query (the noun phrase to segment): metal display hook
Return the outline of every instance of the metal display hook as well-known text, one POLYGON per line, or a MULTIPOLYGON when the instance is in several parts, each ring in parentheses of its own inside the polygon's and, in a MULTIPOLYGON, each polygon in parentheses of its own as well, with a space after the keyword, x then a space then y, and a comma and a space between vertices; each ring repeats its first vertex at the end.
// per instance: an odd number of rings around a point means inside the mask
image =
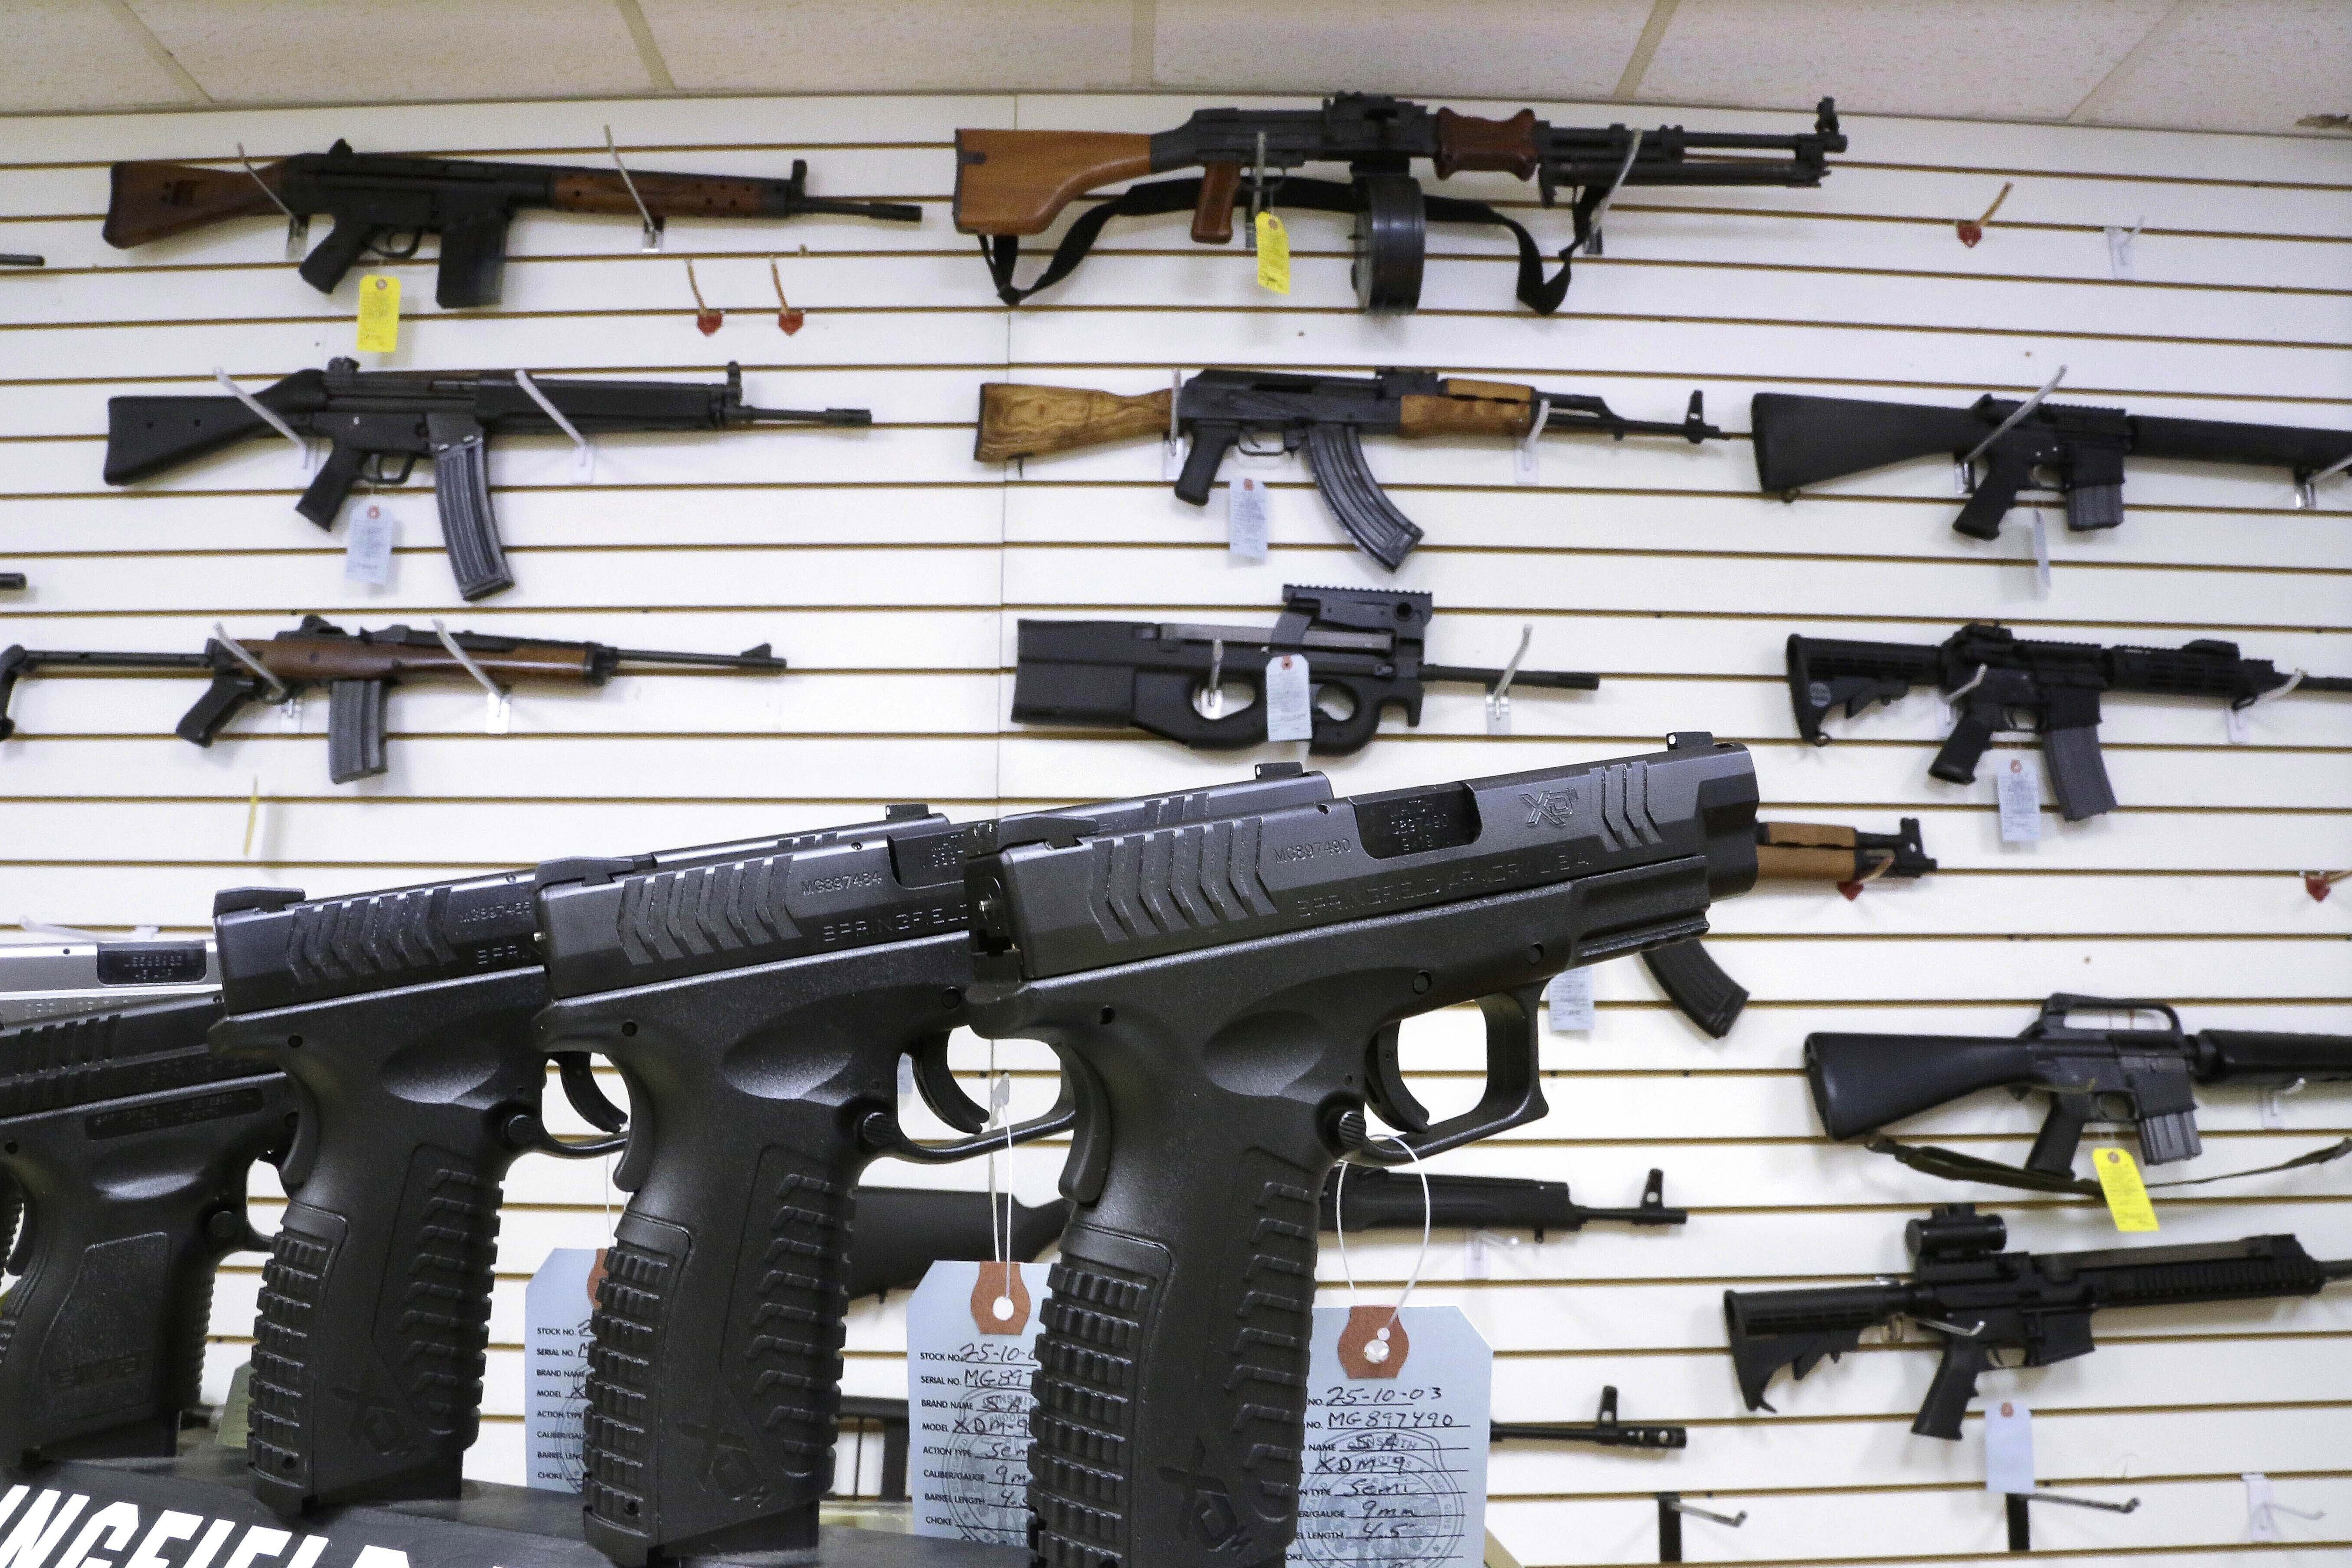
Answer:
POLYGON ((297 213, 263 180, 248 156, 242 142, 236 142, 238 156, 245 170, 268 198, 288 218, 289 226, 286 241, 286 260, 300 260, 305 253, 310 219, 309 215, 297 213))
POLYGON ((2005 1493, 2008 1532, 2008 1551, 2013 1554, 2032 1552, 2029 1504, 2037 1502, 2054 1503, 2121 1514, 2131 1514, 2140 1506, 2141 1500, 2136 1496, 2121 1503, 2069 1495, 2039 1488, 2031 1493, 2005 1493))
POLYGON ((593 478, 594 443, 576 426, 539 386, 527 371, 518 367, 513 373, 516 384, 575 445, 575 480, 585 483, 593 478))
POLYGON ((1658 1511, 1659 1563, 1679 1563, 1683 1561, 1682 1516, 1686 1514, 1734 1528, 1742 1526, 1749 1514, 1743 1509, 1736 1515, 1728 1515, 1687 1502, 1679 1492, 1661 1492, 1654 1494, 1658 1511))
POLYGON ((2047 381, 1956 464, 1956 479, 1961 495, 1974 492, 1974 463, 2001 437, 2030 416, 2063 381, 2069 368, 2063 363, 2047 381))
POLYGON ((1518 668, 1531 646, 1533 623, 1523 623, 1521 637, 1515 651, 1503 668, 1496 684, 1486 695, 1486 731, 1489 735, 1509 735, 1511 723, 1510 689, 1518 668))
POLYGON ((463 647, 440 617, 434 617, 431 623, 435 634, 448 653, 486 692, 485 733, 504 735, 510 730, 510 700, 509 690, 498 684, 463 647))
POLYGON ((282 416, 259 401, 258 397, 246 390, 228 375, 223 367, 215 366, 214 372, 216 382, 247 408, 294 446, 301 456, 303 468, 307 472, 312 465, 315 454, 310 442, 293 429, 282 416))
POLYGON ((2344 474, 2352 468, 2352 453, 2347 455, 2326 467, 2298 478, 2295 486, 2294 506, 2299 510, 2310 510, 2316 507, 2315 490, 2318 485, 2344 474))
POLYGON ((646 205, 619 153, 611 128, 608 122, 604 129, 609 154, 640 215, 643 226, 641 249, 647 252, 656 252, 662 249, 666 221, 652 215, 646 205))

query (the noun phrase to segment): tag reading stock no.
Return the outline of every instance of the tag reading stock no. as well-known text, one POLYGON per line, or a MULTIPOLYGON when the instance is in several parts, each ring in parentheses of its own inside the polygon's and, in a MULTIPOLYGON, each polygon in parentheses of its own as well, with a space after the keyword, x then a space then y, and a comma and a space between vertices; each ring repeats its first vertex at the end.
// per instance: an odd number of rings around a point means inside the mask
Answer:
POLYGON ((390 353, 397 351, 400 319, 401 285, 398 278, 380 273, 363 276, 359 284, 356 346, 359 352, 390 353))
POLYGON ((2100 1146, 2093 1150, 2093 1163, 2112 1218, 2119 1232, 2154 1232, 2160 1229, 2157 1215, 2133 1155, 2120 1147, 2100 1146))
POLYGON ((1286 228, 1281 219, 1270 211, 1256 214, 1255 224, 1257 261, 1256 281, 1260 287, 1276 294, 1286 296, 1290 291, 1290 257, 1286 228))
POLYGON ((525 1294, 526 1484, 532 1489, 578 1493, 582 1489, 584 1389, 595 1289, 604 1268, 604 1251, 596 1248, 553 1248, 527 1285, 525 1294))
POLYGON ((397 529, 396 519, 379 502, 373 500, 354 509, 348 528, 346 550, 342 572, 345 579, 382 587, 389 584, 397 529))
POLYGON ((1455 1306, 1317 1308, 1313 1315, 1297 1538, 1288 1562, 1319 1568, 1397 1563, 1417 1568, 1478 1568, 1483 1560, 1493 1352, 1455 1306), (1388 1352, 1377 1361, 1368 1355, 1376 1343, 1388 1352))
POLYGON ((1999 1493, 2031 1494, 2036 1489, 2031 1409, 2015 1400, 1987 1401, 1984 1431, 1987 1490, 1999 1493))
POLYGON ((2038 760, 2025 752, 2011 753, 1999 763, 1995 777, 2000 837, 2004 844, 2037 843, 2041 836, 2041 779, 2038 760))
POLYGON ((1015 1547, 1026 1544, 1030 1387, 1042 1318, 1033 1306, 1045 1298, 1050 1265, 941 1261, 933 1264, 907 1303, 906 1319, 912 1534, 1015 1547), (1000 1317, 1000 1303, 1008 1301, 1013 1310, 1000 1317))
POLYGON ((1562 970, 1548 984, 1544 994, 1551 1033, 1590 1033, 1596 1027, 1596 1014, 1593 969, 1589 966, 1562 970))
POLYGON ((1304 655, 1286 654, 1269 658, 1265 668, 1264 689, 1267 742, 1305 742, 1312 740, 1313 706, 1307 660, 1304 655))
POLYGON ((1269 495, 1263 482, 1252 477, 1241 476, 1226 485, 1229 555, 1235 561, 1262 562, 1266 559, 1269 537, 1269 495))

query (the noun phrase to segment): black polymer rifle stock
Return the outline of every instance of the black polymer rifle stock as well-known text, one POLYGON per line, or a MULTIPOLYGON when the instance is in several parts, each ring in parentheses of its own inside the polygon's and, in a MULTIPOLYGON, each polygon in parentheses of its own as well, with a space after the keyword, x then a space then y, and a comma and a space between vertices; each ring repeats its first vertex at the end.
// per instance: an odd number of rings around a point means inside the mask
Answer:
MULTIPOLYGON (((591 859, 545 868, 540 896, 551 1000, 534 1026, 542 1049, 602 1053, 626 1081, 636 1122, 614 1182, 628 1193, 593 1316, 583 1437, 586 1540, 625 1565, 721 1552, 782 1550, 813 1543, 832 1462, 859 1173, 880 1154, 923 1163, 966 1158, 1069 1127, 1067 1104, 1014 1128, 992 1130, 948 1070, 947 1036, 966 1019, 971 965, 963 868, 972 830, 906 805, 882 822, 717 850, 660 868, 591 859), (899 1126, 896 1074, 904 1060, 932 1111, 962 1137, 943 1144, 917 1143, 899 1126)), ((1323 797, 1323 782, 1286 764, 1255 782, 1093 808, 1135 827, 1197 821, 1257 804, 1323 797)))
POLYGON ((206 749, 248 704, 286 700, 320 683, 329 689, 329 776, 339 784, 386 773, 387 698, 394 684, 421 680, 473 682, 476 669, 501 686, 519 681, 602 687, 625 666, 664 666, 782 673, 787 667, 764 643, 735 656, 619 648, 605 645, 463 632, 413 629, 404 625, 350 632, 311 614, 296 628, 262 639, 208 639, 202 653, 28 649, 18 645, 0 652, 0 741, 15 732, 6 710, 18 679, 52 669, 99 673, 155 671, 208 675, 211 685, 174 727, 179 738, 206 749))
POLYGON ((982 387, 974 460, 1002 462, 1143 437, 1185 437, 1191 443, 1173 493, 1190 506, 1205 506, 1226 454, 1254 436, 1279 441, 1283 452, 1305 450, 1318 492, 1344 532, 1367 554, 1393 572, 1423 537, 1423 531, 1399 510, 1372 475, 1360 447, 1361 436, 1527 437, 1539 427, 1544 434, 1664 437, 1696 444, 1723 436, 1704 419, 1703 395, 1694 391, 1682 422, 1624 420, 1597 396, 1551 393, 1519 384, 1442 377, 1430 370, 1384 369, 1369 377, 1213 368, 1197 373, 1178 390, 1125 396, 1091 390, 990 383, 982 387))
POLYGON ((1906 1243, 1915 1263, 1910 1278, 1870 1285, 1762 1292, 1727 1291, 1725 1311, 1734 1364, 1748 1409, 1773 1409, 1763 1397, 1774 1373, 1786 1366, 1801 1380, 1822 1361, 1857 1347, 1864 1329, 1910 1318, 1942 1341, 1942 1360, 1911 1431, 1957 1441, 1979 1374, 1993 1368, 1993 1352, 2015 1351, 2024 1366, 2042 1366, 2093 1352, 2092 1315, 2098 1310, 2313 1296, 2332 1281, 2352 1279, 2352 1261, 2315 1261, 2294 1236, 2272 1235, 2227 1242, 2061 1253, 2002 1252, 2007 1232, 2003 1219, 1962 1204, 1937 1206, 1927 1218, 1906 1224, 1906 1243))
POLYGON ((256 1161, 278 1161, 292 1139, 295 1100, 280 1074, 216 1058, 206 1047, 206 1031, 221 1014, 217 999, 201 995, 56 1017, 0 1029, 0 1187, 22 1193, 26 1218, 6 1270, 20 1277, 0 1302, 0 1469, 59 1458, 172 1457, 185 1414, 196 1409, 216 1264, 231 1252, 267 1249, 247 1221, 247 1176, 256 1161))
POLYGON ((1056 1050, 1078 1118, 1061 1189, 1076 1205, 1044 1310, 1029 1466, 1034 1551, 1048 1568, 1157 1568, 1279 1560, 1296 1534, 1318 1198, 1336 1157, 1394 1165, 1521 1124, 1545 1112, 1535 1050, 1541 987, 1558 971, 1701 932, 1709 899, 1742 892, 1754 879, 1754 772, 1743 750, 1688 732, 1648 756, 1307 804, 1180 828, 1138 832, 1091 821, 1083 808, 985 831, 969 871, 978 978, 968 1010, 976 1033, 1043 1039, 1056 1050), (1404 1017, 1475 1000, 1487 1019, 1486 1087, 1474 1110, 1437 1121, 1412 1098, 1397 1068, 1397 1027, 1404 1017), (1368 1131, 1368 1105, 1401 1136, 1368 1131))
POLYGON ((1572 255, 1600 253, 1599 216, 1622 186, 1817 186, 1827 173, 1826 156, 1847 150, 1832 99, 1821 100, 1812 132, 1788 135, 1554 126, 1527 110, 1496 121, 1382 95, 1340 93, 1314 110, 1204 109, 1168 132, 1143 134, 1016 130, 959 130, 953 215, 958 232, 977 236, 1000 298, 1010 306, 1062 279, 1082 261, 1110 217, 1192 211, 1194 243, 1229 244, 1246 181, 1248 213, 1279 206, 1354 216, 1353 283, 1360 307, 1375 312, 1410 312, 1420 300, 1428 222, 1502 226, 1518 244, 1517 299, 1540 314, 1555 311, 1568 289, 1572 255), (1544 257, 1526 227, 1485 202, 1425 195, 1412 170, 1425 160, 1441 181, 1465 170, 1535 178, 1544 207, 1570 190, 1575 237, 1552 279, 1543 278, 1544 257), (1136 185, 1077 218, 1036 282, 1014 286, 1020 237, 1044 233, 1070 201, 1111 183, 1198 166, 1202 176, 1136 185), (1349 184, 1298 177, 1290 172, 1316 162, 1349 164, 1349 184), (1713 156, 1776 152, 1782 157, 1713 156))
MULTIPOLYGON (((1874 1138, 1871 1144, 1932 1173, 2040 1190, 2100 1194, 2098 1183, 2074 1176, 2073 1165, 2085 1127, 2095 1120, 2129 1121, 2137 1125, 2143 1163, 2154 1165, 2192 1158, 2203 1150, 2197 1124, 2197 1084, 2228 1084, 2258 1089, 2352 1080, 2352 1037, 2221 1029, 2185 1032, 2177 1011, 2168 1003, 2057 994, 2046 999, 2037 1018, 2015 1038, 1822 1032, 1808 1035, 1803 1053, 1811 1093, 1826 1131, 1840 1141, 1874 1133, 1888 1124, 1994 1087, 2051 1096, 2043 1125, 2021 1169, 1934 1147, 1909 1147, 1874 1138), (2161 1023, 2084 1028, 2073 1021, 2079 1013, 2156 1015, 2161 1023)), ((2352 1152, 2349 1142, 2322 1154, 2352 1152)))
MULTIPOLYGON (((1759 880, 1788 879, 1835 883, 1850 900, 1869 882, 1881 879, 1910 880, 1937 870, 1937 862, 1925 855, 1918 819, 1906 817, 1895 834, 1876 834, 1847 826, 1790 823, 1757 823, 1759 880)), ((1743 1010, 1749 994, 1717 965, 1701 942, 1690 941, 1644 951, 1642 961, 1680 1013, 1714 1038, 1726 1037, 1743 1010)))
POLYGON ((2275 691, 2352 692, 2352 678, 2312 677, 2241 655, 2236 643, 2200 638, 2176 649, 2025 640, 2000 626, 1966 625, 1940 645, 1927 646, 1790 637, 1786 652, 1788 681, 1800 734, 1816 747, 1830 742, 1822 721, 1838 706, 1850 720, 1874 704, 1894 702, 1916 687, 1933 685, 1959 710, 1956 724, 1928 768, 1932 777, 1957 784, 1973 782, 1979 762, 2000 731, 2028 730, 2039 735, 2061 814, 2070 822, 2111 811, 2117 804, 2105 768, 2097 735, 2103 693, 2146 694, 2221 700, 2233 710, 2247 709, 2275 691))
POLYGON ((123 249, 233 219, 290 215, 299 226, 317 214, 332 217, 333 230, 303 262, 299 275, 316 289, 331 293, 354 264, 371 252, 398 261, 415 256, 425 233, 441 237, 436 301, 449 310, 497 303, 501 297, 508 228, 516 212, 527 208, 625 216, 782 219, 818 213, 919 223, 918 205, 814 198, 806 194, 807 163, 795 159, 788 180, 362 153, 339 139, 327 153, 299 154, 257 167, 220 168, 147 160, 115 163, 103 238, 123 249))
MULTIPOLYGON (((433 462, 435 496, 444 545, 460 595, 472 602, 513 586, 493 509, 487 467, 488 442, 492 436, 562 434, 561 426, 512 371, 362 371, 352 358, 335 358, 324 371, 300 370, 252 395, 299 437, 329 440, 330 454, 296 504, 297 512, 328 531, 354 485, 395 486, 407 482, 420 458, 433 462)), ((730 362, 723 383, 530 378, 530 384, 583 436, 656 431, 730 430, 775 422, 862 427, 871 425, 870 411, 761 409, 744 404, 740 366, 730 362)), ((250 438, 275 435, 270 421, 236 397, 137 395, 110 398, 104 482, 122 486, 159 475, 250 438)))
POLYGON ((1985 468, 1962 474, 1969 494, 1953 527, 1978 540, 1993 540, 2021 491, 2046 480, 2063 493, 2067 525, 2074 531, 2109 531, 2123 521, 2122 490, 2127 457, 2285 468, 2300 487, 2352 454, 2352 432, 2130 415, 2120 409, 2042 402, 2032 405, 1987 395, 1965 409, 1780 394, 1758 394, 1751 402, 1751 431, 1761 489, 1790 500, 1802 487, 1939 453, 1959 461, 1976 456, 1985 468))
MULTIPOLYGON (((1401 709, 1409 725, 1419 725, 1424 688, 1430 682, 1483 685, 1492 691, 1505 678, 1501 669, 1427 664, 1423 654, 1433 605, 1427 593, 1285 585, 1283 612, 1271 628, 1202 624, 1022 619, 1019 623, 1012 717, 1020 723, 1131 725, 1200 750, 1240 750, 1266 741, 1265 664, 1273 657, 1293 653, 1307 658, 1312 732, 1308 750, 1318 756, 1349 754, 1371 741, 1386 710, 1401 709), (1346 712, 1328 710, 1316 700, 1325 689, 1345 698, 1346 712), (1223 710, 1227 686, 1244 688, 1252 700, 1223 710)), ((1517 669, 1513 687, 1593 690, 1601 678, 1586 673, 1517 669)))

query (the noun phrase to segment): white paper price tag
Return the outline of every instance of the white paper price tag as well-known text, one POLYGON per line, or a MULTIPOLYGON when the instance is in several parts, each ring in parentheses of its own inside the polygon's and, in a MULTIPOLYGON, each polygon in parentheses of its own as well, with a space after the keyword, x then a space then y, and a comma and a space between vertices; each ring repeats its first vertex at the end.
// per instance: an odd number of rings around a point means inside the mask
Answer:
POLYGON ((984 1265, 975 1262, 935 1262, 908 1301, 906 1319, 912 1534, 1014 1547, 1026 1545, 1030 1387, 1050 1268, 1045 1264, 1016 1264, 1024 1301, 1008 1333, 982 1332, 975 1316, 975 1299, 984 1265))
POLYGON ((2038 842, 2041 836, 2041 776, 2038 760, 2027 753, 2012 753, 1999 763, 1995 779, 2001 840, 2006 844, 2038 842))
POLYGON ((1304 742, 1312 740, 1313 706, 1307 660, 1303 655, 1277 655, 1268 659, 1264 679, 1266 737, 1268 742, 1304 742))
POLYGON ((396 519, 380 502, 371 501, 353 509, 348 529, 343 576, 347 579, 383 587, 390 583, 397 528, 396 519))
POLYGON ((1269 535, 1268 492, 1261 481, 1245 475, 1230 482, 1227 487, 1228 553, 1237 561, 1262 562, 1266 559, 1269 535))
POLYGON ((1402 1348, 1375 1365, 1358 1359, 1351 1376, 1346 1347, 1350 1317, 1388 1324, 1391 1310, 1384 1307, 1317 1309, 1311 1340, 1298 1535, 1287 1560, 1298 1568, 1407 1563, 1412 1568, 1482 1568, 1493 1352, 1458 1307, 1406 1307, 1394 1316, 1391 1344, 1402 1348))
POLYGON ((2030 1409, 2014 1400, 1987 1401, 1984 1426, 1987 1489, 1991 1492, 2030 1494, 2035 1489, 2033 1444, 2030 1409))
POLYGON ((525 1289, 526 1479, 530 1488, 577 1493, 582 1489, 584 1390, 594 1289, 603 1270, 603 1251, 590 1248, 552 1248, 525 1289))
POLYGON ((1590 966, 1561 971, 1549 984, 1544 994, 1551 1033, 1591 1033, 1596 1026, 1593 970, 1590 966))

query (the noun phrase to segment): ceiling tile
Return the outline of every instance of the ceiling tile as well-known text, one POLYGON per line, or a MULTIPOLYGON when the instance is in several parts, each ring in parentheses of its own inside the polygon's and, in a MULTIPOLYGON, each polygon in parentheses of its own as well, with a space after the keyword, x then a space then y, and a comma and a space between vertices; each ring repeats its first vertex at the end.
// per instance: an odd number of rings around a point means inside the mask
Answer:
POLYGON ((1605 99, 1612 95, 1652 9, 1653 0, 1457 0, 1441 6, 1423 0, 1313 0, 1270 6, 1251 0, 1159 0, 1153 74, 1160 86, 1320 95, 1349 89, 1411 95, 1529 99, 1547 100, 1605 99))
POLYGON ((215 100, 246 104, 566 97, 648 91, 652 85, 619 13, 607 0, 510 0, 460 5, 443 0, 364 0, 363 4, 321 5, 314 0, 131 0, 136 13, 215 100))
POLYGON ((2352 6, 2344 0, 2200 0, 2112 86, 2085 122, 2170 128, 2296 133, 2296 121, 2311 114, 2352 112, 2352 6))
POLYGON ((814 0, 640 0, 642 11, 679 89, 815 92, 884 90, 1069 90, 1131 86, 1134 14, 1132 0, 862 0, 854 5, 814 0))
POLYGON ((5 0, 6 47, 0 50, 0 112, 114 109, 166 105, 184 106, 193 101, 185 89, 99 0, 5 0))
POLYGON ((1874 0, 1831 5, 1819 0, 1682 0, 1638 91, 1642 100, 1802 109, 1827 93, 1847 112, 1982 119, 2059 120, 2068 114, 2164 16, 2171 0, 1874 0))

